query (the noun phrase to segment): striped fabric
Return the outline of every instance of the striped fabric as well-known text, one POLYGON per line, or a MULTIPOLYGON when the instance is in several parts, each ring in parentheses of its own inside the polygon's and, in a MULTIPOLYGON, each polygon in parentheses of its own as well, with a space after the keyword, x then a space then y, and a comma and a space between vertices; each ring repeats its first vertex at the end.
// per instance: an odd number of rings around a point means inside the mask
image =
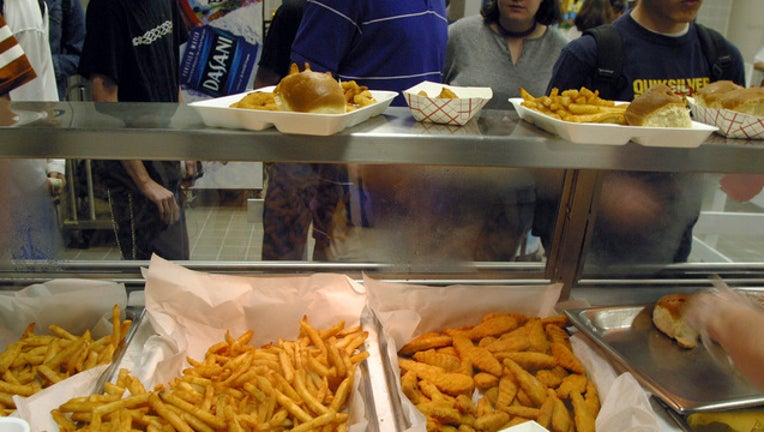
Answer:
POLYGON ((36 74, 19 44, 4 19, 0 14, 0 95, 6 94, 16 88, 35 78, 36 74))

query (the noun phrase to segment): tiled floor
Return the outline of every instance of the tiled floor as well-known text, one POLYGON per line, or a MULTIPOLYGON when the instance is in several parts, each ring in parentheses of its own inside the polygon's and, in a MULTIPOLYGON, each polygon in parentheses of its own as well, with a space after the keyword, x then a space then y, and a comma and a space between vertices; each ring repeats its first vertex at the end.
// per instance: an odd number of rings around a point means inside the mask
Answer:
MULTIPOLYGON (((220 207, 216 206, 191 206, 186 212, 189 233, 191 256, 192 260, 236 261, 260 260, 261 254, 262 230, 262 223, 247 222, 246 207, 242 206, 235 207, 229 206, 220 207)), ((95 244, 86 249, 68 248, 65 253, 65 259, 78 260, 117 260, 122 259, 118 249, 113 243, 113 239, 108 232, 99 232, 99 237, 95 239, 95 244)))

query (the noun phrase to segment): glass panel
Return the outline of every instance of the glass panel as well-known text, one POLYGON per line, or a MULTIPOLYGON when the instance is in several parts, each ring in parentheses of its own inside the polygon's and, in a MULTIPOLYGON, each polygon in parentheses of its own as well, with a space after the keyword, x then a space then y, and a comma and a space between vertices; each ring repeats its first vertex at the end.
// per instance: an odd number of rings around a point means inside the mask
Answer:
POLYGON ((764 196, 761 192, 762 175, 682 173, 642 173, 608 172, 602 176, 602 190, 599 197, 594 228, 586 258, 585 273, 589 276, 600 274, 630 274, 655 271, 664 265, 676 263, 760 263, 764 257, 764 196))

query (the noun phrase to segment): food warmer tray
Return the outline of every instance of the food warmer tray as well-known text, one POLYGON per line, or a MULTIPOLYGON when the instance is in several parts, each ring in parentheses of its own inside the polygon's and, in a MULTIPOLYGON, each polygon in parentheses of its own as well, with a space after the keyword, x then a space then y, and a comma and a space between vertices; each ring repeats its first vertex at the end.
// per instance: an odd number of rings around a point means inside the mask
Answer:
POLYGON ((731 368, 716 361, 701 344, 692 349, 683 349, 657 329, 652 323, 651 317, 654 304, 632 306, 598 307, 566 310, 566 314, 577 328, 589 337, 620 365, 630 372, 650 391, 670 408, 683 415, 695 412, 718 411, 749 407, 764 404, 764 394, 731 368))

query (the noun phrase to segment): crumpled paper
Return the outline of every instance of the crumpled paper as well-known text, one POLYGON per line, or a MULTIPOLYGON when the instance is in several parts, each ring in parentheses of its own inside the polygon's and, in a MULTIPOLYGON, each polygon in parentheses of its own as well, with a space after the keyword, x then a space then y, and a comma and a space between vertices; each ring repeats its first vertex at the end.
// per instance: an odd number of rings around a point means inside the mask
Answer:
MULTIPOLYGON (((125 286, 120 283, 105 281, 77 279, 56 279, 42 283, 30 285, 21 290, 0 294, 0 351, 20 338, 28 324, 35 322, 35 334, 48 334, 47 327, 53 323, 75 334, 80 335, 90 329, 93 338, 97 339, 111 332, 111 312, 114 305, 124 308, 127 301, 125 286)), ((106 369, 107 364, 76 374, 27 398, 14 396, 14 401, 17 406, 15 415, 27 421, 32 432, 59 430, 49 415, 41 415, 71 398, 91 393, 100 374, 106 369)))
MULTIPOLYGON (((444 328, 474 324, 477 319, 490 312, 517 312, 532 316, 546 317, 557 313, 555 307, 559 299, 562 284, 519 286, 477 286, 457 285, 437 287, 398 283, 383 282, 367 277, 363 280, 369 296, 369 305, 381 323, 387 343, 386 361, 397 379, 400 372, 397 365, 397 349, 414 337, 429 331, 440 331, 444 328)), ((605 357, 580 334, 571 336, 574 352, 590 374, 596 385, 602 401, 602 407, 596 421, 597 430, 608 431, 635 432, 660 431, 656 414, 652 410, 646 393, 630 373, 618 375, 605 357)), ((426 430, 425 418, 401 391, 399 381, 395 379, 396 388, 390 390, 400 402, 398 408, 409 426, 405 432, 422 432, 426 430)))
MULTIPOLYGON (((148 321, 155 334, 147 337, 141 354, 130 355, 141 360, 141 367, 134 375, 140 378, 147 388, 169 382, 180 374, 187 357, 202 361, 208 348, 224 339, 227 331, 235 338, 249 330, 255 331, 250 344, 260 346, 283 339, 294 340, 300 332, 299 320, 306 316, 310 324, 318 329, 327 328, 344 319, 346 327, 359 326, 366 301, 365 288, 346 276, 337 274, 316 274, 304 276, 249 277, 216 274, 193 271, 153 255, 146 273, 145 304, 148 321)), ((355 379, 356 387, 349 406, 351 432, 359 432, 366 429, 367 423, 364 399, 360 393, 361 379, 355 379)))

